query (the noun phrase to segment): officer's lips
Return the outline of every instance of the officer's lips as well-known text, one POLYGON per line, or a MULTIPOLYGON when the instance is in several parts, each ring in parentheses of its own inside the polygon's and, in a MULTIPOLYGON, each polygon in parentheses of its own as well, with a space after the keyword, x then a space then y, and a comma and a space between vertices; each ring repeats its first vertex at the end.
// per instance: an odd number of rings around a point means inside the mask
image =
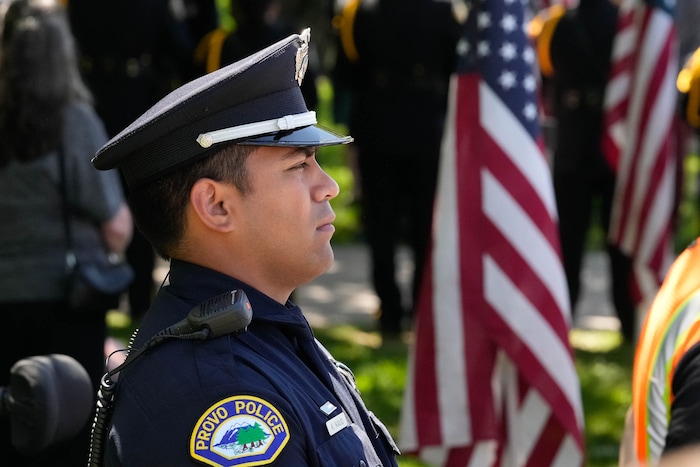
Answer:
POLYGON ((334 213, 332 215, 324 219, 317 229, 318 231, 323 232, 331 232, 331 233, 335 232, 335 228, 333 224, 334 221, 336 217, 334 213))

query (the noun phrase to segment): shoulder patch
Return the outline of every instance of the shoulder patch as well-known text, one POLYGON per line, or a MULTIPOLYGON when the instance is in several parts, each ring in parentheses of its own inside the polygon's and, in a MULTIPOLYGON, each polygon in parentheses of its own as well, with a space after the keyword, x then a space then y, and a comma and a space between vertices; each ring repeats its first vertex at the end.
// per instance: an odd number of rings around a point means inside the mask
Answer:
POLYGON ((270 403, 257 397, 248 395, 239 395, 224 399, 209 407, 196 423, 190 439, 190 453, 193 458, 208 465, 226 467, 259 466, 266 465, 274 461, 289 441, 290 435, 286 422, 279 411, 270 403))

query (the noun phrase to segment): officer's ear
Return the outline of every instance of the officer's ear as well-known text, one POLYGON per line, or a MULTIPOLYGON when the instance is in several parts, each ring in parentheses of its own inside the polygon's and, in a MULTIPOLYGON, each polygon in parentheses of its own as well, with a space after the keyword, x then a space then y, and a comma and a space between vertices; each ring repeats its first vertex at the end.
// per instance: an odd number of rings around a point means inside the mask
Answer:
POLYGON ((233 225, 232 206, 234 188, 229 185, 218 182, 208 178, 201 178, 194 183, 190 193, 190 201, 194 212, 199 222, 208 228, 222 232, 230 231, 233 225))

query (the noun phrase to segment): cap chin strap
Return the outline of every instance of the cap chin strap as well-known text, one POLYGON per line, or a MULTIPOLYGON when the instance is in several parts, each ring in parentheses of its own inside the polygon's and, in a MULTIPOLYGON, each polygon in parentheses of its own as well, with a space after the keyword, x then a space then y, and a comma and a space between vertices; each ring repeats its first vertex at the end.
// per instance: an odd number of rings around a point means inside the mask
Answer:
POLYGON ((196 140, 202 148, 208 148, 214 144, 227 141, 231 141, 252 136, 258 136, 279 131, 290 130, 306 126, 317 124, 316 111, 309 111, 304 113, 289 115, 280 118, 251 123, 200 134, 196 140))

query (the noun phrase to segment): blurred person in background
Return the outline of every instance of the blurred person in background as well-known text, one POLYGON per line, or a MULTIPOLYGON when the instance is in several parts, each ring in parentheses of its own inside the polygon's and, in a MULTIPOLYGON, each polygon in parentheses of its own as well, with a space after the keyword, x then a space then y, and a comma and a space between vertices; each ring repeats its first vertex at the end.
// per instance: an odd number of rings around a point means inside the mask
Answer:
MULTIPOLYGON (((208 27, 199 23, 212 24, 212 0, 64 0, 67 4, 71 26, 78 44, 80 56, 80 67, 83 77, 95 98, 95 109, 104 122, 109 137, 114 136, 159 99, 193 75, 193 56, 197 38, 192 35, 208 27)), ((150 245, 136 229, 126 255, 135 272, 135 278, 128 291, 128 309, 132 320, 139 322, 149 307, 155 291, 153 272, 156 256, 150 245)))
MULTIPOLYGON (((616 176, 603 151, 602 143, 604 115, 603 101, 610 73, 612 47, 618 19, 617 5, 611 0, 581 0, 577 7, 566 10, 559 5, 550 8, 551 13, 536 40, 541 70, 551 89, 553 116, 556 120, 554 131, 552 173, 559 220, 559 235, 571 306, 575 312, 580 293, 582 263, 594 213, 606 238, 609 226, 616 176)), ((629 288, 632 271, 632 260, 616 247, 606 242, 605 248, 610 262, 612 299, 624 339, 631 344, 635 339, 635 304, 629 288)))
MULTIPOLYGON (((78 258, 99 258, 109 254, 123 255, 132 236, 132 221, 116 171, 98 172, 90 164, 91 157, 107 140, 106 129, 92 106, 92 98, 79 73, 73 38, 63 7, 50 0, 18 0, 1 4, 4 10, 0 48, 0 218, 0 312, 15 338, 2 339, 0 346, 0 387, 8 387, 11 366, 21 358, 40 354, 63 353, 73 357, 86 369, 97 389, 104 367, 103 347, 107 332, 106 307, 77 311, 68 304, 67 292, 68 272, 60 158, 64 160, 66 168, 65 190, 72 215, 70 221, 75 252, 78 258)), ((0 421, 0 464, 8 466, 77 466, 86 463, 89 444, 89 422, 79 436, 32 459, 22 458, 11 445, 11 429, 7 419, 0 421)))
MULTIPOLYGON (((293 33, 298 33, 296 19, 290 15, 289 10, 284 10, 281 0, 229 0, 227 4, 229 13, 235 24, 232 30, 228 30, 222 25, 211 31, 200 41, 195 52, 195 61, 204 73, 208 73, 241 59, 284 38, 293 33)), ((302 90, 307 106, 311 109, 316 109, 318 102, 318 97, 316 83, 319 65, 315 54, 310 53, 309 67, 304 81, 302 85, 302 90)))
POLYGON ((361 200, 363 231, 370 249, 372 284, 381 304, 378 317, 379 329, 385 338, 397 337, 408 326, 419 291, 430 240, 433 208, 450 77, 456 64, 456 47, 463 17, 459 1, 448 2, 435 0, 389 0, 369 1, 351 0, 346 3, 340 16, 335 18, 341 46, 332 76, 337 108, 336 121, 346 124, 355 138, 353 149, 357 158, 357 174, 361 200), (414 265, 410 297, 403 296, 397 277, 397 255, 400 244, 408 244, 414 265))

